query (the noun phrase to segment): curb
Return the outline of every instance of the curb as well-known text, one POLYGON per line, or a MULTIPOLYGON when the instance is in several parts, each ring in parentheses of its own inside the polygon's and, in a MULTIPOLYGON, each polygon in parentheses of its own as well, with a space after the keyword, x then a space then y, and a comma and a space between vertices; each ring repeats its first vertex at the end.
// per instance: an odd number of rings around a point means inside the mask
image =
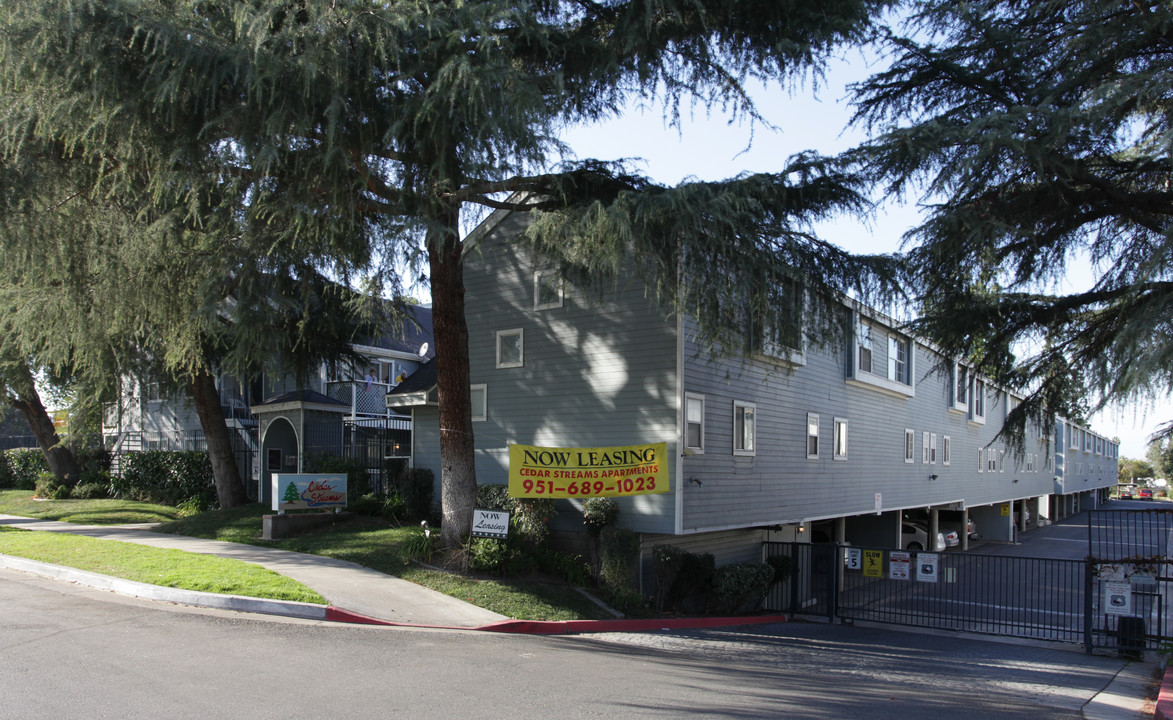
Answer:
POLYGON ((129 596, 198 607, 276 615, 313 620, 325 620, 327 615, 327 606, 303 602, 246 597, 166 587, 118 578, 60 565, 0 554, 0 567, 21 571, 53 579, 65 581, 129 596))
POLYGON ((123 579, 45 562, 0 554, 0 567, 113 592, 124 595, 188 606, 283 616, 304 619, 356 624, 427 629, 464 630, 518 634, 558 635, 601 632, 632 632, 725 627, 788 622, 788 615, 768 615, 729 617, 547 621, 505 620, 478 627, 431 625, 382 620, 336 607, 293 601, 266 599, 165 587, 123 579))
POLYGON ((1154 720, 1173 720, 1173 667, 1166 667, 1154 712, 1154 720))

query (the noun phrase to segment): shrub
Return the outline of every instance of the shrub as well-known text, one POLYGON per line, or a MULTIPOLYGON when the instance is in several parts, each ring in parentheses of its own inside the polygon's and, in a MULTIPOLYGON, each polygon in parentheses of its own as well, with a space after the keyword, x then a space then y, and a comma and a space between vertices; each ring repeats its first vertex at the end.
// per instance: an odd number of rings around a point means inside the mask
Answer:
POLYGON ((614 499, 606 497, 593 497, 584 501, 584 522, 589 533, 594 537, 599 537, 603 529, 613 524, 619 516, 619 505, 614 499))
POLYGON ((372 493, 366 466, 357 459, 343 456, 324 454, 312 454, 305 457, 305 473, 336 474, 345 474, 347 478, 347 508, 353 510, 353 506, 360 501, 360 497, 372 493))
POLYGON ((673 545, 657 545, 653 551, 654 565, 656 573, 655 588, 655 597, 656 609, 662 611, 669 606, 670 601, 676 600, 671 593, 676 584, 689 553, 673 545))
MULTIPOLYGON (((49 499, 57 499, 56 494, 60 487, 65 487, 62 483, 60 483, 54 474, 46 471, 38 474, 34 484, 35 496, 40 498, 49 499)), ((68 486, 66 488, 66 496, 68 496, 68 486)))
POLYGON ((392 522, 398 522, 407 517, 406 506, 402 499, 395 493, 384 498, 381 509, 381 515, 388 520, 392 522))
POLYGON ((424 468, 410 468, 402 475, 395 490, 404 503, 408 520, 419 521, 427 519, 431 516, 434 490, 434 475, 431 470, 424 468))
POLYGON ((206 453, 199 451, 147 451, 126 454, 122 459, 124 466, 121 477, 112 479, 116 496, 135 500, 174 506, 195 497, 203 507, 215 507, 218 503, 210 461, 206 453))
POLYGON ((744 562, 718 568, 714 571, 712 581, 712 590, 714 610, 719 613, 729 613, 755 609, 773 581, 775 570, 771 565, 764 563, 744 562))
POLYGON ((518 498, 514 500, 513 512, 511 522, 521 541, 535 546, 543 543, 549 534, 549 523, 555 512, 555 507, 553 499, 518 498))
POLYGON ((476 507, 483 509, 508 511, 512 513, 514 500, 508 496, 508 486, 503 484, 487 484, 477 486, 476 499, 476 507))
POLYGON ((479 572, 499 572, 504 569, 513 554, 505 541, 492 538, 473 538, 469 546, 468 560, 470 569, 479 572))
POLYGON ((793 560, 790 556, 782 555, 776 555, 767 558, 766 563, 772 567, 774 571, 774 575, 771 583, 781 582, 787 579, 791 574, 793 567, 793 560))
POLYGON ((706 608, 710 593, 715 566, 715 557, 707 552, 699 554, 682 551, 683 555, 680 569, 668 593, 668 605, 682 612, 703 612, 706 608))
POLYGON ((625 529, 607 528, 601 533, 603 549, 600 576, 600 582, 605 590, 614 597, 631 590, 634 581, 639 552, 639 536, 630 530, 625 529))
POLYGON ((545 552, 537 555, 540 568, 543 572, 560 577, 572 586, 588 586, 592 580, 592 568, 578 553, 564 552, 545 552))
POLYGON ((72 489, 70 496, 76 499, 99 499, 109 497, 110 483, 108 482, 96 482, 80 483, 72 489))
POLYGON ((180 503, 176 506, 178 511, 178 517, 183 518, 193 516, 202 513, 208 509, 204 503, 197 497, 192 497, 180 503))
POLYGON ((358 515, 375 516, 382 516, 384 505, 384 500, 373 494, 365 494, 353 501, 348 501, 348 510, 358 515))
POLYGON ((43 452, 38 449, 21 448, 4 451, 3 455, 6 461, 3 465, 6 469, 5 475, 8 483, 8 487, 25 490, 35 490, 39 474, 50 471, 43 452))
POLYGON ((412 534, 400 547, 399 552, 400 558, 405 562, 421 561, 426 562, 430 561, 434 548, 434 543, 431 531, 424 521, 421 525, 421 532, 412 534))

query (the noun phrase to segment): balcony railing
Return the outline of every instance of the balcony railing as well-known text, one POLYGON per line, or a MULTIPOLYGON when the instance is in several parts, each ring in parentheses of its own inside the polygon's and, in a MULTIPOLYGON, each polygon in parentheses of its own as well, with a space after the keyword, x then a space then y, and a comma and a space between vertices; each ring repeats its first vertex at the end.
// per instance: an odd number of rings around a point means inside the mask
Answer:
POLYGON ((333 381, 327 383, 327 396, 350 405, 352 417, 392 417, 396 415, 388 410, 385 404, 385 397, 394 384, 356 380, 352 381, 333 381))

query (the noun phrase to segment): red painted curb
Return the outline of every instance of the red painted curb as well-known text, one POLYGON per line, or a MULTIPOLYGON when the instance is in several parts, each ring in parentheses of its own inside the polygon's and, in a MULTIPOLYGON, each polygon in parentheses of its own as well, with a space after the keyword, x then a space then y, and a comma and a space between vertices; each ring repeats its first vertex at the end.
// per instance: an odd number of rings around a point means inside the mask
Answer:
POLYGON ((764 616, 691 618, 631 619, 601 620, 552 621, 524 621, 508 620, 475 628, 480 631, 493 632, 535 634, 568 634, 594 632, 634 632, 654 630, 688 629, 775 623, 787 622, 785 614, 764 616))
POLYGON ((325 619, 328 621, 343 622, 359 624, 380 625, 397 625, 398 623, 391 622, 369 617, 333 606, 328 606, 326 609, 325 619))
POLYGON ((692 629, 761 624, 781 623, 789 621, 787 615, 769 615, 738 617, 716 617, 637 619, 554 621, 536 621, 508 620, 477 627, 426 625, 381 620, 333 606, 327 606, 325 620, 329 621, 371 625, 460 630, 521 634, 539 634, 552 635, 599 632, 636 632, 654 630, 692 629))
POLYGON ((1173 668, 1167 667, 1164 674, 1154 713, 1154 720, 1173 720, 1173 668))

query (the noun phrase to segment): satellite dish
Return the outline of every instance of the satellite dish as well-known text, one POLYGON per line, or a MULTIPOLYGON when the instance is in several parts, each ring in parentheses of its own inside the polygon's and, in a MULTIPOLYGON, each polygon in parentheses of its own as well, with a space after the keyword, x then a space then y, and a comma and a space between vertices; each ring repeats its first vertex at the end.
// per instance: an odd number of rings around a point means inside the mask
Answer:
POLYGON ((418 355, 422 358, 425 357, 429 349, 429 343, 425 342, 421 344, 418 355))

